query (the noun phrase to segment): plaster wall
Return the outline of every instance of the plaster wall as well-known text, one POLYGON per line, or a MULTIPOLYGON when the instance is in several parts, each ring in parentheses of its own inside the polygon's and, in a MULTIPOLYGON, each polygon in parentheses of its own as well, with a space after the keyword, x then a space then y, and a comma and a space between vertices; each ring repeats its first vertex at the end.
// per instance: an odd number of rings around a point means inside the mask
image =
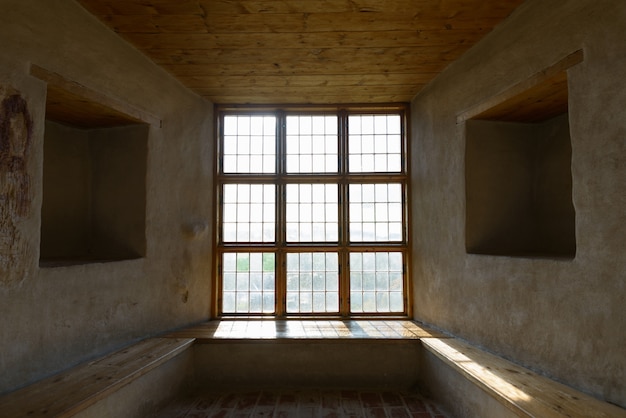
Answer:
POLYGON ((41 215, 41 235, 40 258, 45 259, 61 257, 68 254, 79 255, 87 252, 89 245, 90 200, 91 176, 91 168, 89 153, 88 131, 46 121, 44 148, 45 162, 43 170, 43 176, 45 183, 41 215))
POLYGON ((623 312, 626 301, 626 258, 623 251, 626 238, 626 92, 623 79, 626 63, 626 3, 615 0, 528 0, 483 40, 450 66, 412 101, 411 174, 413 222, 412 241, 413 250, 414 314, 416 318, 594 396, 626 407, 626 317, 623 312), (467 254, 465 246, 466 208, 465 183, 465 123, 456 123, 457 115, 537 73, 578 49, 584 50, 584 61, 568 71, 571 149, 572 199, 575 212, 576 255, 573 259, 529 258, 467 254))
MULTIPOLYGON (((28 129, 9 131, 29 133, 29 152, 3 165, 0 258, 0 393, 9 391, 73 365, 123 346, 132 341, 170 329, 207 319, 209 312, 211 263, 212 151, 212 104, 191 93, 71 0, 48 2, 33 0, 3 0, 0 5, 0 97, 23 97, 32 122, 28 129), (152 114, 163 122, 149 126, 145 154, 145 191, 142 196, 128 196, 121 190, 109 189, 109 204, 116 205, 123 201, 132 206, 145 199, 145 247, 141 258, 116 262, 84 264, 53 268, 39 266, 45 124, 46 83, 30 75, 30 64, 35 64, 95 91, 152 114)), ((72 167, 67 167, 67 184, 74 194, 81 193, 81 167, 76 165, 76 178, 71 178, 72 167)), ((106 146, 93 164, 119 164, 109 159, 106 146)), ((113 232, 128 225, 116 224, 113 232)))
POLYGON ((90 155, 92 163, 92 195, 91 220, 93 253, 109 259, 133 258, 145 255, 145 231, 146 193, 145 181, 146 177, 147 138, 149 134, 149 127, 144 125, 90 130, 90 155))
POLYGON ((195 382, 200 390, 212 389, 219 390, 230 389, 245 390, 252 389, 319 388, 364 388, 413 389, 420 373, 419 366, 419 357, 422 347, 414 340, 314 340, 299 339, 277 340, 268 339, 252 341, 220 341, 214 340, 208 343, 197 343, 194 347, 194 362, 195 382))

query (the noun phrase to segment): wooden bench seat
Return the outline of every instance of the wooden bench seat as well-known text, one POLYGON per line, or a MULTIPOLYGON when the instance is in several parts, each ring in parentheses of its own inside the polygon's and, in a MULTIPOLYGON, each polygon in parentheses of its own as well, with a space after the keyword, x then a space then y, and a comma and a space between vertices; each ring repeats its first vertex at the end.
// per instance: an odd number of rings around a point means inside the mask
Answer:
POLYGON ((626 417, 626 410, 592 397, 519 366, 498 356, 493 355, 454 338, 424 338, 420 340, 426 349, 505 406, 518 416, 527 417, 555 418, 559 417, 610 418, 626 417))
POLYGON ((0 416, 13 418, 22 417, 67 417, 72 416, 103 399, 181 353, 192 345, 194 338, 151 338, 135 344, 94 361, 79 365, 66 371, 42 380, 19 390, 0 397, 0 416))

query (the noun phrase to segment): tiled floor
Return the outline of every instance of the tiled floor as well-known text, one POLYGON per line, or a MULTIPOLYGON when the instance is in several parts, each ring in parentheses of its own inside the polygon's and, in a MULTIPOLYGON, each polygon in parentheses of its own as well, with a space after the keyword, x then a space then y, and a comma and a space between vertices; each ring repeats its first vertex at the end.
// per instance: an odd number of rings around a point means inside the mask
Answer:
POLYGON ((434 403, 415 393, 392 391, 360 390, 300 390, 296 391, 255 391, 249 392, 211 393, 174 402, 159 414, 157 418, 206 418, 210 417, 229 418, 259 417, 276 418, 280 417, 309 418, 356 417, 395 418, 445 418, 446 416, 434 403))

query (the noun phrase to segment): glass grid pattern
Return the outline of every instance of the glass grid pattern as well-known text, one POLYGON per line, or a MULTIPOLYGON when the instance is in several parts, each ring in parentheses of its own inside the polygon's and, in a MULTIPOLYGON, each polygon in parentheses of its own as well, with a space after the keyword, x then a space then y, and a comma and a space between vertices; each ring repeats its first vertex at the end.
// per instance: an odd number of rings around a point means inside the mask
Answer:
POLYGON ((404 308, 403 285, 403 258, 401 252, 355 252, 350 254, 350 287, 351 313, 358 313, 402 312, 404 308))
POLYGON ((404 259, 406 250, 405 199, 407 175, 404 164, 403 112, 384 114, 356 114, 349 111, 339 111, 335 114, 293 114, 279 110, 264 114, 221 114, 221 152, 217 178, 221 192, 218 252, 221 261, 218 292, 220 299, 218 314, 233 315, 303 315, 406 314, 404 259))
POLYGON ((223 304, 223 313, 273 313, 275 309, 275 253, 246 253, 240 252, 238 253, 224 253, 222 262, 223 276, 222 288, 223 304))
POLYGON ((403 237, 402 206, 402 185, 398 183, 383 183, 381 184, 349 184, 349 193, 350 241, 355 242, 368 242, 401 241, 403 237))
POLYGON ((321 253, 287 253, 287 313, 337 313, 339 309, 338 286, 338 253, 321 253))
POLYGON ((350 115, 348 120, 349 132, 349 172, 402 172, 402 140, 401 119, 400 115, 350 115))
POLYGON ((223 196, 222 229, 224 242, 273 242, 275 238, 275 185, 263 184, 224 184, 223 189, 223 196))
POLYGON ((338 240, 338 184, 287 184, 286 189, 286 236, 288 242, 330 242, 338 240))
POLYGON ((223 153, 223 173, 274 173, 276 165, 276 116, 270 116, 230 115, 232 116, 224 116, 223 153))
POLYGON ((336 115, 329 116, 291 115, 286 117, 286 168, 288 173, 338 172, 338 120, 336 115))

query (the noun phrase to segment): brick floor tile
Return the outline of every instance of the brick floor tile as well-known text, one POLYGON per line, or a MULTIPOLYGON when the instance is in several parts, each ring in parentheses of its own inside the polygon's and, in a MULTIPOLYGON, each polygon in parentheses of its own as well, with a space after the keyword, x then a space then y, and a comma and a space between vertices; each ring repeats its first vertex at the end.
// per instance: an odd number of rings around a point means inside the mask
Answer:
POLYGON ((254 410, 253 416, 261 418, 262 417, 273 417, 275 410, 274 405, 270 406, 262 405, 261 406, 257 405, 257 406, 254 410))
POLYGON ((411 418, 432 418, 431 414, 429 412, 425 411, 423 412, 410 412, 411 416, 411 418))
POLYGON ((388 414, 390 418, 410 418, 410 416, 408 410, 403 406, 398 406, 396 407, 392 407, 387 409, 388 414))
POLYGON ((336 418, 343 417, 344 415, 340 413, 339 409, 338 407, 334 408, 325 408, 321 407, 319 411, 319 417, 322 418, 336 418))
POLYGON ((281 393, 278 400, 278 404, 281 406, 293 406, 297 405, 297 398, 295 394, 283 393, 281 393))
POLYGON ((254 413, 254 410, 246 409, 247 410, 239 409, 233 409, 228 417, 231 418, 249 418, 254 416, 253 411, 254 413))
POLYGON ((250 409, 254 407, 257 403, 259 396, 259 392, 255 392, 251 393, 244 393, 240 395, 239 396, 239 400, 237 404, 237 409, 250 409))
POLYGON ((435 403, 412 392, 365 390, 327 390, 308 389, 304 390, 263 391, 213 393, 204 393, 191 398, 179 398, 162 411, 158 418, 245 418, 249 417, 260 418, 362 418, 366 417, 381 418, 445 418, 445 414, 435 403))
POLYGON ((355 399, 359 400, 360 399, 359 392, 355 390, 341 390, 340 393, 342 398, 351 399, 355 399))
POLYGON ((372 408, 364 408, 363 410, 364 414, 363 416, 367 418, 387 418, 387 416, 384 408, 382 407, 376 407, 372 408))
POLYGON ((365 408, 369 408, 382 407, 383 403, 381 397, 378 393, 374 392, 361 392, 360 395, 362 403, 365 408))
POLYGON ((199 400, 193 405, 193 410, 209 410, 214 407, 216 403, 215 399, 209 398, 203 398, 199 400))
POLYGON ((319 391, 299 391, 296 396, 297 401, 299 405, 304 406, 317 406, 321 404, 321 399, 319 391))
POLYGON ((406 405, 409 411, 416 412, 428 412, 426 405, 426 404, 422 398, 414 396, 405 396, 404 399, 406 405))
POLYGON ((217 404, 222 408, 234 408, 237 404, 239 400, 239 398, 237 394, 231 393, 230 394, 226 394, 217 401, 217 404))
POLYGON ((341 408, 344 414, 349 415, 354 414, 358 415, 362 409, 361 403, 359 399, 349 398, 341 398, 341 408))
POLYGON ((336 392, 321 392, 321 406, 325 408, 335 409, 335 410, 339 408, 341 404, 341 397, 340 393, 336 392))
POLYGON ((299 406, 298 408, 296 417, 299 418, 316 418, 318 417, 319 407, 317 406, 299 406))
POLYGON ((401 394, 400 394, 396 392, 382 392, 381 397, 385 406, 404 406, 403 398, 402 398, 401 394))

